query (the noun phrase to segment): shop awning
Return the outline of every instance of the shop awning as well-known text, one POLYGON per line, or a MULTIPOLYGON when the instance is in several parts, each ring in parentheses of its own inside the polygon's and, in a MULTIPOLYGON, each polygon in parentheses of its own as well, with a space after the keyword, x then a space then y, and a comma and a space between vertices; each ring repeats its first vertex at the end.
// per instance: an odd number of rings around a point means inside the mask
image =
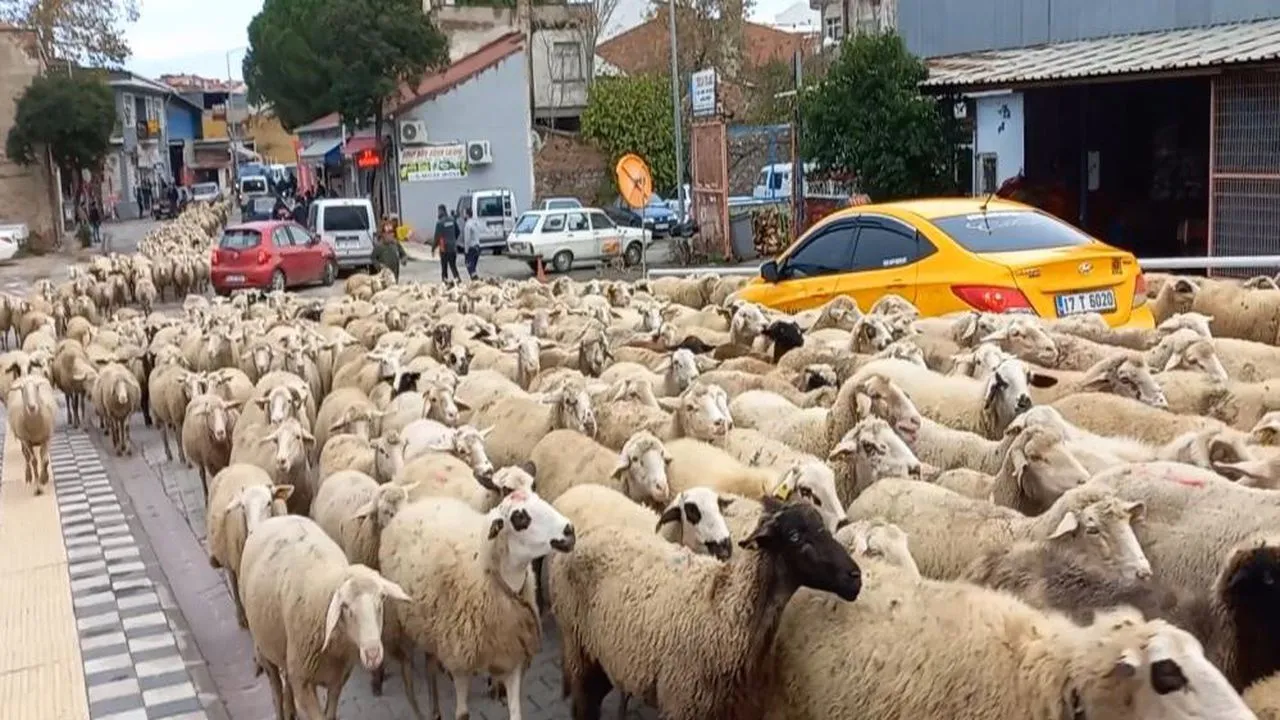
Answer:
POLYGON ((299 159, 327 164, 337 164, 340 160, 340 151, 341 139, 334 138, 315 141, 304 146, 299 155, 299 159))
POLYGON ((928 59, 929 78, 921 84, 926 88, 951 88, 961 90, 977 90, 1037 83, 1177 71, 1194 71, 1232 65, 1280 60, 1280 19, 1273 19, 1082 40, 1003 50, 984 51, 928 59))
POLYGON ((344 152, 345 157, 353 157, 361 152, 365 150, 374 150, 378 147, 375 138, 371 135, 357 135, 347 139, 344 152))

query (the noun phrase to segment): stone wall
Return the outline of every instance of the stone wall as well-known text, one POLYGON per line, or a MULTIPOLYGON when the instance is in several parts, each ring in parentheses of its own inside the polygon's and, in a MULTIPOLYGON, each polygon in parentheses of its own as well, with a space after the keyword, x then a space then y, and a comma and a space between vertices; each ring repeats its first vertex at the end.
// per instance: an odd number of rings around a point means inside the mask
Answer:
POLYGON ((534 159, 535 189, 535 202, 551 197, 575 197, 589 205, 610 203, 616 193, 612 188, 610 171, 607 158, 598 150, 576 134, 539 129, 543 144, 534 159))
MULTIPOLYGON (((28 225, 33 247, 49 248, 55 239, 55 215, 51 176, 46 162, 38 162, 31 166, 22 166, 11 162, 0 151, 0 224, 24 223, 28 225)), ((13 124, 17 101, 25 89, 40 72, 40 63, 33 51, 31 33, 9 28, 0 28, 0 140, 6 138, 13 124)))

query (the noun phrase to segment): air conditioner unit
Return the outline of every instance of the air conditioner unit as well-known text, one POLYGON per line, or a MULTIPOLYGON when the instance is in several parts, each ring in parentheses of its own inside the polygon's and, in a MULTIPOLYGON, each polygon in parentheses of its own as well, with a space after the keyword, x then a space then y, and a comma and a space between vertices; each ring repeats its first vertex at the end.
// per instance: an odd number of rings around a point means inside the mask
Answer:
POLYGON ((418 145, 427 143, 427 135, 425 122, 420 120, 408 120, 399 123, 399 140, 402 145, 418 145))
POLYGON ((491 147, 490 142, 486 140, 470 141, 467 144, 467 159, 469 164, 473 165, 488 164, 493 162, 491 147))

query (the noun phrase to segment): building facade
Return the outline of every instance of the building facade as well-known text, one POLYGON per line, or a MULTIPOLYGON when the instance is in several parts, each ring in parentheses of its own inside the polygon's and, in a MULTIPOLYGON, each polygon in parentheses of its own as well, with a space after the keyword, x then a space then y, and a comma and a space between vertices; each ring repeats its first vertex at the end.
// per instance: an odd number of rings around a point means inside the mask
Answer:
MULTIPOLYGON (((44 158, 29 166, 14 164, 0 151, 0 225, 25 224, 33 240, 45 247, 51 246, 61 231, 61 196, 58 190, 57 173, 44 158)), ((0 138, 5 138, 14 122, 17 101, 29 85, 44 70, 35 46, 35 36, 28 31, 0 26, 0 138)))
POLYGON ((163 184, 173 181, 167 131, 167 104, 174 93, 172 88, 126 71, 112 71, 109 83, 113 90, 116 102, 117 124, 111 138, 112 150, 106 159, 103 175, 102 191, 105 205, 121 218, 136 218, 147 214, 150 200, 158 198, 163 184))
POLYGON ((389 117, 397 136, 385 170, 392 171, 402 218, 412 227, 428 232, 434 226, 438 204, 454 209, 460 196, 467 191, 500 188, 512 191, 518 210, 528 209, 534 197, 533 126, 528 104, 526 54, 521 34, 513 32, 486 45, 439 73, 427 77, 389 117))
POLYGON ((972 188, 975 193, 996 192, 1033 203, 1141 256, 1275 254, 1280 247, 1280 104, 1280 0, 1201 0, 1175 3, 1162 0, 1081 0, 1069 4, 1036 0, 973 0, 963 3, 898 0, 897 26, 911 50, 925 57, 931 73, 923 85, 929 92, 952 97, 957 116, 973 120, 972 188))

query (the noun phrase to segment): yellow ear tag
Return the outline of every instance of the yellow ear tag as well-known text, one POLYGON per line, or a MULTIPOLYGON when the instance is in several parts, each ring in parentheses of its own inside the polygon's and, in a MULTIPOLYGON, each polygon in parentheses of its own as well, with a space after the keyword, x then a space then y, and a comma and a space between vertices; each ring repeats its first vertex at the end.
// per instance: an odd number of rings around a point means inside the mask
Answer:
POLYGON ((784 481, 773 491, 773 497, 781 501, 786 501, 791 495, 793 491, 792 484, 790 481, 784 481))

